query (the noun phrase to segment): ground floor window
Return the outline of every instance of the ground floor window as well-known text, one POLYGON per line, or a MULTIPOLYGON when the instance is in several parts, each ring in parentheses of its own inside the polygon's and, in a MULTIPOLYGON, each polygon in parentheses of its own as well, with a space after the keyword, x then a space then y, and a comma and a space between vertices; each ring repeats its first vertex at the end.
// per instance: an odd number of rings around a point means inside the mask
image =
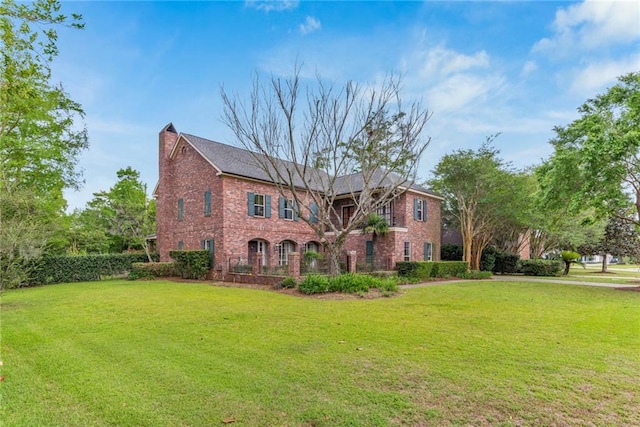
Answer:
POLYGON ((428 242, 425 242, 424 245, 424 260, 427 261, 432 261, 432 250, 433 248, 432 243, 428 242))
POLYGON ((411 246, 410 242, 404 242, 404 261, 411 261, 411 246))

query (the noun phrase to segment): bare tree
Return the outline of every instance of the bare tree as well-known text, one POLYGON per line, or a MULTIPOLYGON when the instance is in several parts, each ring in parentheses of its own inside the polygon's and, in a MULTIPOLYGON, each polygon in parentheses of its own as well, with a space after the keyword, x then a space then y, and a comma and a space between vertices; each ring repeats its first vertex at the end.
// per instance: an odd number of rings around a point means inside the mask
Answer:
POLYGON ((255 165, 266 173, 282 197, 292 200, 296 215, 311 227, 325 246, 331 274, 339 274, 339 261, 343 245, 349 233, 360 226, 368 217, 411 186, 415 178, 419 160, 431 139, 423 136, 423 130, 431 114, 416 101, 405 107, 401 101, 400 79, 393 77, 386 78, 378 87, 366 86, 350 81, 339 87, 318 77, 306 86, 300 77, 300 68, 296 66, 292 77, 283 78, 272 76, 265 80, 256 72, 250 99, 244 101, 235 93, 230 95, 221 87, 221 93, 224 105, 223 120, 233 132, 238 142, 253 154, 255 165), (355 211, 344 225, 336 208, 336 200, 346 197, 352 199, 355 211))

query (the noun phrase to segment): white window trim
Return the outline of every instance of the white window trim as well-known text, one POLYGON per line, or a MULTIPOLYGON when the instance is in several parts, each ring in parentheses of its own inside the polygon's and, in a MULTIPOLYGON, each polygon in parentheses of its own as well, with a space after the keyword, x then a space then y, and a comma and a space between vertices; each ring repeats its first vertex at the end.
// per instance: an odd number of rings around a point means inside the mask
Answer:
POLYGON ((266 211, 266 196, 263 194, 254 194, 254 216, 257 217, 265 217, 266 211), (257 203, 258 196, 262 198, 262 203, 257 203), (262 214, 258 213, 258 208, 262 208, 262 214))
POLYGON ((405 241, 407 242, 404 242, 403 261, 407 262, 411 261, 411 242, 405 241))

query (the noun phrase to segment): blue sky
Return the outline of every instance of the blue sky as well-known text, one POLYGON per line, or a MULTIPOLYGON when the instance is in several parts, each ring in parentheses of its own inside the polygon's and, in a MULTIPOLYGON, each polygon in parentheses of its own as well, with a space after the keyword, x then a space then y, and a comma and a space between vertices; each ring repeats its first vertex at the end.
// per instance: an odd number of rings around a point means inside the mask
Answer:
POLYGON ((283 76, 290 73, 296 61, 303 63, 303 76, 316 74, 341 84, 349 80, 371 83, 390 73, 403 74, 404 100, 421 99, 433 114, 424 134, 433 138, 422 159, 419 175, 424 180, 443 155, 458 149, 478 148, 488 134, 502 133, 494 144, 515 167, 534 165, 551 154, 550 140, 554 126, 567 124, 577 117, 577 106, 615 84, 617 75, 640 70, 640 1, 531 2, 384 2, 229 1, 225 2, 64 2, 63 13, 81 13, 87 26, 83 31, 59 30, 60 56, 54 61, 54 77, 85 110, 91 147, 79 158, 86 182, 82 190, 65 192, 70 209, 83 208, 94 192, 106 190, 116 182, 116 170, 130 166, 140 171, 151 192, 157 180, 157 134, 170 121, 178 130, 227 143, 236 143, 221 118, 220 87, 246 94, 255 71, 283 76))

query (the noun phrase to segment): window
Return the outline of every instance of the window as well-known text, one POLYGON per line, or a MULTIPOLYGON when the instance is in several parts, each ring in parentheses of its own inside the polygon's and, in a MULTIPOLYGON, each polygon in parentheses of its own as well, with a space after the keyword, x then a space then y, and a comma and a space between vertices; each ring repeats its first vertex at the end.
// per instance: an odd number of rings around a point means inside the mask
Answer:
POLYGON ((211 191, 206 191, 204 194, 204 215, 207 216, 211 216, 211 191))
POLYGON ((184 219, 184 201, 181 197, 179 200, 178 198, 178 220, 181 221, 184 219))
POLYGON ((206 250, 208 250, 210 254, 209 263, 209 268, 211 268, 214 264, 214 240, 212 239, 209 239, 205 240, 201 240, 201 249, 206 250))
POLYGON ((311 202, 309 208, 310 206, 310 214, 309 218, 311 223, 318 223, 318 206, 315 202, 311 202))
POLYGON ((248 193, 248 214, 249 216, 270 218, 271 214, 271 196, 262 194, 248 193))
POLYGON ((282 218, 292 220, 295 218, 294 211, 294 201, 290 200, 280 197, 279 200, 279 217, 282 218))
POLYGON ((427 205, 426 200, 417 198, 414 198, 414 219, 418 221, 426 221, 427 215, 427 205))
POLYGON ((350 218, 354 215, 355 211, 355 206, 353 205, 349 205, 351 206, 343 206, 342 211, 342 218, 343 228, 346 228, 349 222, 350 218))
POLYGON ((392 225, 391 208, 391 204, 389 201, 388 203, 381 207, 377 209, 377 214, 386 220, 387 224, 392 225))
POLYGON ((427 261, 432 261, 432 252, 433 250, 432 243, 428 242, 425 242, 424 245, 424 260, 427 261))
POLYGON ((182 250, 184 249, 184 245, 183 241, 179 241, 178 244, 178 250, 182 250))
POLYGON ((254 197, 254 216, 264 217, 265 208, 265 204, 264 195, 258 194, 257 193, 254 197))
POLYGON ((410 242, 404 242, 404 261, 411 261, 411 246, 410 242))
POLYGON ((288 265, 288 254, 295 251, 295 245, 293 242, 289 241, 282 241, 279 246, 279 266, 288 265))

